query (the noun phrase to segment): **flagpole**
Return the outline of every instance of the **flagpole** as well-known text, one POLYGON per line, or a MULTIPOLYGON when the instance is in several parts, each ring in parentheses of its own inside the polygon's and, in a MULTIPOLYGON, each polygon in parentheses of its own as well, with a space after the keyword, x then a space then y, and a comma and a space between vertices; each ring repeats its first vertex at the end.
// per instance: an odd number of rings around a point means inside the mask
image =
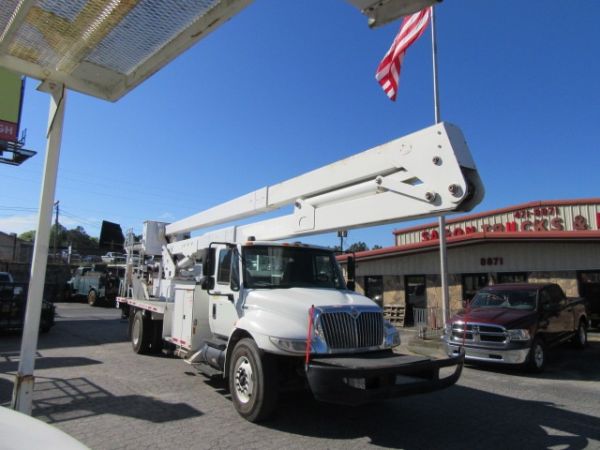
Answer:
MULTIPOLYGON (((442 213, 438 219, 439 238, 440 260, 440 273, 442 296, 442 317, 444 327, 449 319, 449 299, 447 251, 446 238, 446 224, 445 217, 442 213)), ((435 121, 436 124, 441 122, 440 113, 438 79, 437 48, 436 30, 435 7, 431 6, 431 25, 433 76, 434 111, 435 121)))

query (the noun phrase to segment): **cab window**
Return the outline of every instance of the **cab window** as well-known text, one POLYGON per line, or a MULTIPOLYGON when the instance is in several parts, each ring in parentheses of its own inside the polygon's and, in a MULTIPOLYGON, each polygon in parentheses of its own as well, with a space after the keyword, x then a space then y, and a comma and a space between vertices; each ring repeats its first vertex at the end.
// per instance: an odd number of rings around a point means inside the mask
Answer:
POLYGON ((231 270, 231 259, 233 253, 231 249, 228 248, 220 250, 219 254, 217 276, 217 283, 222 284, 229 284, 230 280, 231 270))

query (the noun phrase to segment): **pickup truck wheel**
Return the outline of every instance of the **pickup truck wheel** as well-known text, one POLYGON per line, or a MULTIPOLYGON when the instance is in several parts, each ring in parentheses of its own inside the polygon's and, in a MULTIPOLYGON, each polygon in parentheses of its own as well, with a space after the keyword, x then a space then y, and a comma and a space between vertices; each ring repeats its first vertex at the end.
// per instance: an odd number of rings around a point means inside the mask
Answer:
POLYGON ((229 388, 235 408, 240 415, 250 422, 258 422, 268 418, 276 406, 278 394, 278 380, 276 363, 271 355, 262 354, 252 339, 246 338, 239 341, 232 352, 228 375, 229 383, 229 388))
POLYGON ((144 316, 143 311, 137 311, 133 319, 131 327, 131 339, 133 351, 138 354, 145 354, 149 352, 152 341, 153 333, 152 321, 144 316))
POLYGON ((582 349, 586 347, 588 342, 587 335, 587 328, 585 320, 580 320, 576 334, 573 338, 573 343, 576 348, 582 349))
POLYGON ((545 345, 542 339, 537 336, 533 341, 531 345, 530 351, 527 363, 527 368, 532 372, 536 373, 540 373, 544 370, 546 359, 545 345))
POLYGON ((67 286, 63 291, 63 301, 68 302, 72 300, 72 288, 69 286, 67 286))
POLYGON ((99 300, 96 291, 93 289, 91 289, 88 293, 87 300, 89 305, 92 306, 98 306, 99 304, 99 300))

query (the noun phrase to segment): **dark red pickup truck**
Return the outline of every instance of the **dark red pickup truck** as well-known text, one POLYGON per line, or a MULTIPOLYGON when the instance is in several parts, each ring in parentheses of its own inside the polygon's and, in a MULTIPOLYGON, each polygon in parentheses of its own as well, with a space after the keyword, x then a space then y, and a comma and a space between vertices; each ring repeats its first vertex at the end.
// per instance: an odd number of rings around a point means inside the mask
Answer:
POLYGON ((481 289, 464 309, 450 319, 443 338, 446 350, 449 356, 460 354, 460 348, 465 347, 465 360, 512 364, 523 364, 533 371, 540 372, 545 367, 547 349, 569 339, 579 348, 586 347, 588 320, 584 299, 567 298, 559 285, 552 283, 539 284, 523 283, 520 284, 500 284, 481 289))

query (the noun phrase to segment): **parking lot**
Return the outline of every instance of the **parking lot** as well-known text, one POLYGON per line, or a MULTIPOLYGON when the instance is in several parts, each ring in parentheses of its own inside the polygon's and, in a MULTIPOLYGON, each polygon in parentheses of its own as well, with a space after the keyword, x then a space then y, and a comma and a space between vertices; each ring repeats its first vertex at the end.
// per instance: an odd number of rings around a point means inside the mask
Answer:
MULTIPOLYGON (((36 390, 34 396, 34 416, 67 432, 93 449, 113 448, 361 448, 373 446, 410 449, 521 448, 546 448, 561 449, 600 448, 600 335, 590 334, 590 346, 579 352, 566 345, 553 351, 545 374, 533 376, 513 369, 466 368, 457 386, 441 392, 411 397, 355 408, 316 403, 308 393, 285 394, 273 420, 256 426, 241 419, 234 410, 223 382, 207 380, 178 358, 134 355, 127 339, 127 322, 120 319, 119 311, 111 308, 94 308, 78 303, 58 303, 57 324, 49 333, 41 335, 36 366, 36 390)), ((18 370, 19 334, 1 334, 0 339, 0 404, 9 405, 14 374, 18 370)))

